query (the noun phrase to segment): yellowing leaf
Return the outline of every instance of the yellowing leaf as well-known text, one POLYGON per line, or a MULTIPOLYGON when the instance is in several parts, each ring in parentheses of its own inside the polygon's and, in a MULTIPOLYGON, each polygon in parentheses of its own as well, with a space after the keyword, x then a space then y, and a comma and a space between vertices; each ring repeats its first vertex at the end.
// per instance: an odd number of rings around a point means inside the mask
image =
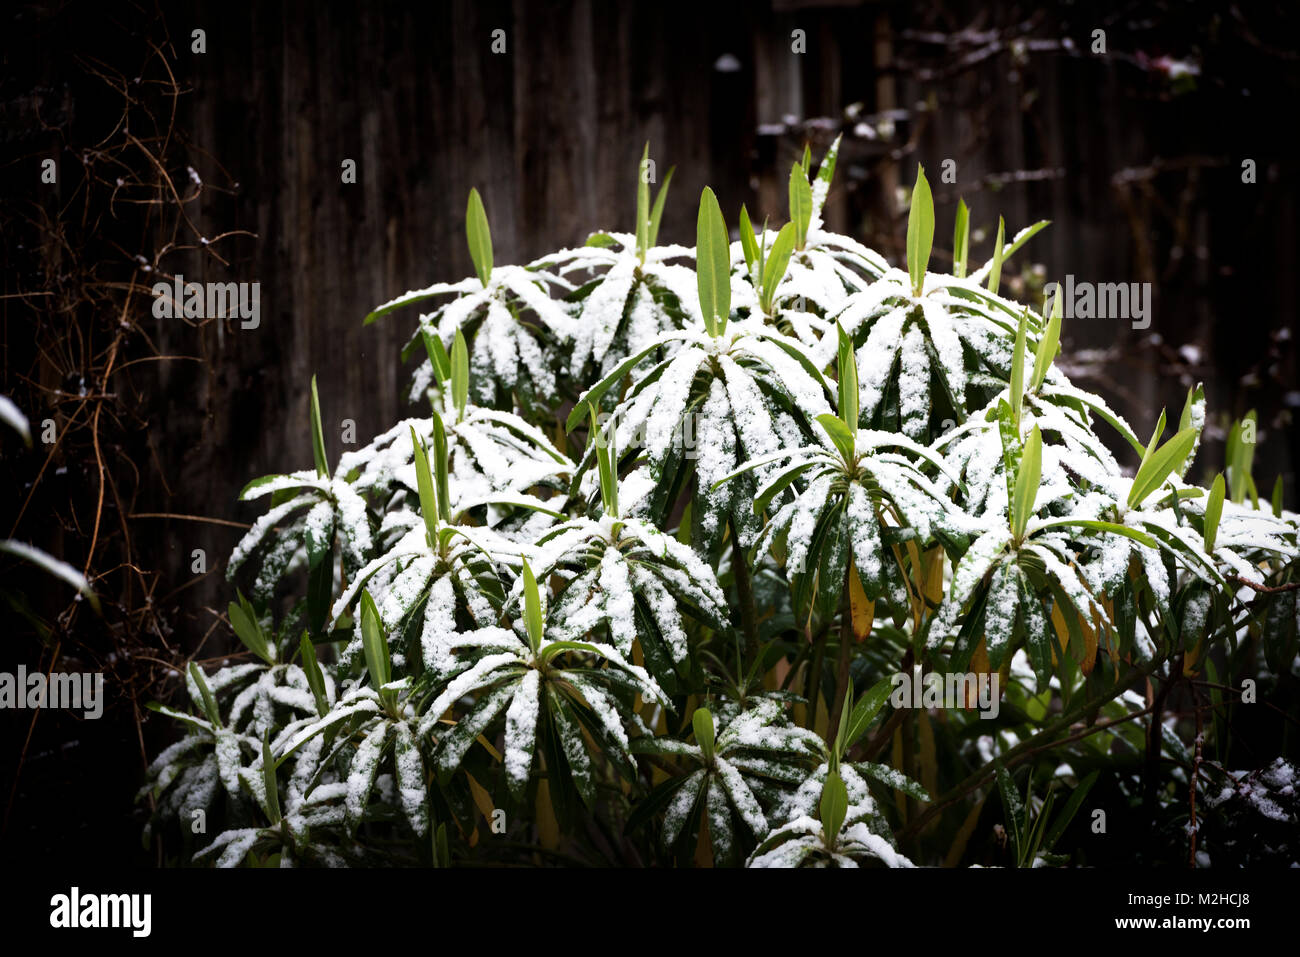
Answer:
POLYGON ((944 867, 951 868, 956 867, 964 854, 970 838, 977 824, 987 796, 986 793, 973 807, 957 833, 944 861, 944 867))
POLYGON ((874 621, 875 603, 867 598, 854 566, 849 574, 850 600, 853 634, 857 642, 862 642, 870 635, 874 621))
MULTIPOLYGON (((1060 602, 1053 601, 1051 611, 1051 621, 1062 650, 1068 650, 1069 640, 1069 629, 1062 612, 1060 602)), ((1058 660, 1053 647, 1051 656, 1053 668, 1057 666, 1058 660)))
POLYGON ((477 781, 468 771, 466 775, 468 781, 473 802, 479 811, 487 821, 491 822, 495 806, 490 794, 477 781))
POLYGON ((946 555, 942 546, 935 546, 926 554, 926 577, 924 589, 924 596, 928 602, 932 602, 936 606, 940 604, 944 596, 943 586, 946 555))
POLYGON ((1098 648, 1098 637, 1097 630, 1087 616, 1080 614, 1079 623, 1084 639, 1084 657, 1080 664, 1080 669, 1083 675, 1090 675, 1095 666, 1098 648))

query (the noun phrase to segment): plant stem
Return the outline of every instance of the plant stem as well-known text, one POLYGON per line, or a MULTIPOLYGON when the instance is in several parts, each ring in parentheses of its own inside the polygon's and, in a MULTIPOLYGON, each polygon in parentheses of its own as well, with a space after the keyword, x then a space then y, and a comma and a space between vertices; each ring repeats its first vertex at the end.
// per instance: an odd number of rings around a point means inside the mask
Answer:
POLYGON ((747 658, 750 664, 758 659, 758 642, 755 606, 751 580, 743 548, 733 525, 731 530, 732 542, 732 568, 740 606, 741 626, 744 639, 747 658))
POLYGON ((806 685, 807 690, 805 695, 809 703, 808 708, 807 727, 811 730, 815 730, 817 706, 821 690, 821 678, 829 629, 822 629, 816 641, 816 646, 806 685))
POLYGON ((851 560, 846 563, 841 602, 841 618, 839 660, 836 681, 835 696, 830 710, 827 737, 828 741, 835 741, 845 700, 851 686, 851 651, 854 640, 850 583, 850 576, 853 572, 853 564, 851 560))

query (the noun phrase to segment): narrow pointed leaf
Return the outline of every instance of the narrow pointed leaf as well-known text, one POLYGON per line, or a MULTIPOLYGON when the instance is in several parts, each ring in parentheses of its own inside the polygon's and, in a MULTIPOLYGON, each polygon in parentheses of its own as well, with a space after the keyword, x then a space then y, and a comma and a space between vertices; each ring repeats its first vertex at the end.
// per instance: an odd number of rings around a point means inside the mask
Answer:
POLYGON ((830 771, 827 776, 822 793, 819 810, 823 834, 828 845, 833 847, 846 816, 848 807, 848 799, 847 790, 838 772, 830 771))
POLYGON ((710 334, 717 335, 724 331, 730 310, 730 256, 725 225, 717 199, 712 190, 705 186, 701 196, 697 225, 697 282, 701 311, 710 334))
POLYGON ((300 640, 301 665, 316 704, 319 715, 323 717, 328 713, 329 707, 323 673, 320 667, 313 643, 305 631, 300 640))
POLYGON ((648 140, 644 147, 642 156, 638 169, 636 221, 636 250, 639 258, 643 261, 649 245, 650 191, 648 177, 648 140))
POLYGON ((1138 470, 1133 482, 1128 499, 1128 508, 1135 508, 1166 481, 1180 466, 1190 451, 1196 439, 1196 430, 1188 428, 1178 433, 1149 457, 1138 470))
POLYGON ((1213 553, 1225 495, 1225 482, 1222 472, 1215 477, 1211 487, 1205 508, 1204 517, 1203 535, 1204 549, 1208 555, 1213 553))
POLYGON ((270 820, 273 825, 278 825, 281 820, 281 815, 276 774, 276 763, 272 754, 269 742, 269 732, 264 730, 262 742, 262 771, 264 783, 266 811, 270 820))
POLYGON ((963 199, 959 198, 954 231, 954 276, 961 279, 966 275, 968 264, 969 232, 969 211, 963 199))
POLYGON ((1020 314, 1014 346, 1011 369, 1009 388, 1009 394, 1012 412, 1012 422, 1018 426, 1020 422, 1024 390, 1024 369, 1027 329, 1027 309, 1020 314))
POLYGON ((857 435, 860 413, 859 404, 860 400, 859 381, 855 356, 852 340, 837 321, 838 351, 837 360, 838 370, 838 409, 840 417, 848 427, 853 436, 857 435))
POLYGON ((1001 271, 1004 258, 1004 242, 1005 226, 1003 218, 999 216, 999 224, 996 238, 993 258, 988 280, 988 288, 991 293, 997 294, 1000 284, 1001 271))
POLYGON ((382 695, 391 693, 382 691, 383 686, 391 682, 391 665, 387 641, 383 633, 380 618, 373 599, 367 590, 363 590, 361 598, 361 624, 363 651, 368 673, 372 687, 382 695))
POLYGON ((432 414, 434 449, 434 457, 433 464, 438 514, 439 519, 444 523, 451 523, 448 464, 448 447, 445 429, 440 414, 435 410, 432 414))
POLYGON ((221 728, 222 724, 216 703, 204 674, 196 663, 191 662, 189 666, 189 672, 200 693, 200 702, 205 715, 214 728, 221 728))
POLYGON ((711 761, 714 753, 715 739, 715 727, 711 712, 706 708, 697 708, 692 715, 692 724, 697 744, 700 748, 706 762, 711 761))
POLYGON ((1017 474, 1012 505, 1011 526, 1013 534, 1018 538, 1022 538, 1033 513, 1038 491, 1041 468, 1042 446, 1041 432, 1035 425, 1025 443, 1017 474))
POLYGON ((657 243, 661 220, 669 188, 675 167, 670 167, 664 178, 663 182, 659 189, 651 210, 648 237, 648 249, 654 247, 657 243))
POLYGON ((795 247, 802 250, 805 246, 812 213, 812 193, 805 166, 796 163, 791 170, 788 189, 790 221, 795 226, 795 247))
POLYGON ((493 266, 493 251, 489 226, 481 198, 476 188, 472 188, 469 195, 466 217, 467 240, 470 254, 477 275, 484 288, 488 285, 493 266))
POLYGON ((323 430, 316 382, 316 378, 313 374, 311 385, 310 407, 313 451, 318 476, 322 478, 328 478, 330 474, 323 436, 323 430))
POLYGON ((854 459, 855 445, 854 437, 847 426, 839 417, 826 413, 817 416, 817 422, 826 432, 847 463, 854 459))
POLYGON ((424 521, 431 545, 438 540, 438 506, 433 478, 431 474, 427 456, 427 450, 422 439, 418 436, 412 426, 410 430, 421 515, 424 521))
POLYGON ((543 614, 538 584, 528 561, 524 559, 522 565, 522 570, 524 583, 525 625, 531 646, 535 652, 540 645, 543 634, 543 614))
POLYGON ((269 664, 274 663, 274 655, 255 613, 252 607, 242 595, 237 592, 238 603, 232 601, 228 605, 228 617, 237 636, 246 647, 269 664))
POLYGON ((753 226, 745 206, 742 204, 738 224, 739 237, 743 254, 745 258, 747 270, 755 281, 756 286, 760 281, 762 277, 756 275, 756 265, 759 259, 759 249, 753 226))
POLYGON ((1036 352, 1033 374, 1030 385, 1030 391, 1035 393, 1043 382, 1055 357, 1059 343, 1062 319, 1062 292, 1058 285, 1048 321, 1036 352))
POLYGON ((795 232, 792 224, 787 223, 779 232, 765 261, 763 274, 761 300, 764 310, 769 316, 772 312, 772 303, 777 289, 786 271, 795 243, 795 232))
POLYGON ((458 421, 463 418, 468 401, 469 375, 468 347, 462 331, 457 328, 450 358, 450 363, 453 403, 458 421))
POLYGON ((914 297, 921 294, 932 248, 934 228, 934 215, 932 194, 922 166, 918 165, 917 178, 913 189, 907 229, 907 263, 914 297))
POLYGON ((888 700, 893 688, 893 676, 886 676, 866 691, 854 706, 844 738, 844 749, 852 748, 861 737, 888 700))

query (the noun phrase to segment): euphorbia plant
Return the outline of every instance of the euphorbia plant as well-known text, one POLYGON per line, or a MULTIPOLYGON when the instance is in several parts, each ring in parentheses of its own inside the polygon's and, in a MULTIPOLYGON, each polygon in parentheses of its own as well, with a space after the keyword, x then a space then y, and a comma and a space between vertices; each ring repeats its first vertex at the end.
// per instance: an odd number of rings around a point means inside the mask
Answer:
POLYGON ((256 549, 264 555, 250 601, 237 592, 227 615, 245 650, 211 673, 192 666, 186 684, 195 713, 166 708, 189 732, 148 768, 158 834, 174 833, 197 810, 222 821, 215 840, 179 839, 186 855, 220 863, 677 863, 815 866, 1068 862, 1061 816, 1019 799, 1044 785, 1072 813, 1094 781, 1151 817, 1159 841, 1185 841, 1181 804, 1225 769, 1207 754, 1227 739, 1225 720, 1181 727, 1163 712, 1174 686, 1219 711, 1240 675, 1280 683, 1296 656, 1297 516, 1257 495, 1245 423, 1231 429, 1226 471, 1206 490, 1188 482, 1206 418, 1203 392, 1194 388, 1169 439, 1163 416, 1147 444, 1101 398, 1073 385, 1055 364, 1064 325, 1059 296, 1040 313, 1000 294, 1002 266, 1043 224, 1006 241, 1002 224, 988 262, 972 270, 971 211, 958 204, 951 276, 932 273, 934 201, 919 170, 908 217, 906 270, 822 224, 835 163, 833 145, 814 178, 809 152, 790 171, 789 222, 757 230, 743 207, 735 243, 714 192, 701 193, 694 249, 657 243, 669 181, 652 197, 643 153, 634 227, 519 267, 495 264, 482 201, 470 194, 466 233, 476 276, 391 300, 370 317, 446 295, 417 325, 408 351, 424 350, 411 397, 430 404, 329 468, 312 387, 314 469, 261 480, 246 495, 271 494, 271 507, 232 556, 232 573, 256 549), (915 671, 928 677, 996 676, 1001 717, 976 713, 968 700, 896 701, 892 686, 915 671), (977 845, 973 830, 1000 787, 1011 851, 977 845), (1140 463, 1127 477, 1109 443, 1131 446, 1140 463))

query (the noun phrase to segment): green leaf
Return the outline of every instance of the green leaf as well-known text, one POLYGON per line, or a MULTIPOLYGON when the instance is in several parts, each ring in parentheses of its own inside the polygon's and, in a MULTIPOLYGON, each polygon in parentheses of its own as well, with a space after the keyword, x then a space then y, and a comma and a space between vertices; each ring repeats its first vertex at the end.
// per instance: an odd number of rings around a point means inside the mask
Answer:
POLYGON ((1018 540, 1023 538, 1029 521, 1033 514, 1038 491, 1041 469, 1042 445, 1041 433, 1035 424, 1025 443, 1016 479, 1012 504, 1011 529, 1014 536, 1018 540))
POLYGON ((1242 504, 1252 483, 1251 474, 1255 444, 1257 421, 1256 410, 1251 410, 1243 418, 1232 426, 1227 443, 1226 456, 1228 492, 1229 499, 1236 504, 1242 504))
POLYGON ((855 443, 853 435, 846 424, 838 417, 829 413, 824 413, 817 416, 816 420, 826 432, 847 463, 853 461, 855 453, 855 443))
POLYGON ((700 748, 706 764, 712 761, 715 747, 715 727, 711 712, 706 708, 696 708, 692 716, 692 724, 697 744, 700 748))
POLYGON ((1282 514, 1284 502, 1284 490, 1283 477, 1280 473, 1276 478, 1271 497, 1271 507, 1275 517, 1280 518, 1282 514))
POLYGON ((1064 808, 1057 816, 1047 833, 1041 847, 1042 852, 1050 852, 1056 843, 1064 833, 1082 805, 1086 797, 1098 778, 1099 772, 1093 771, 1079 783, 1072 793, 1064 808))
POLYGON ((996 779, 1004 808, 1005 818, 1009 826, 1007 829, 1013 842, 1013 846, 1018 852, 1024 841, 1020 819, 1025 810, 1025 806, 1021 799, 1011 776, 1003 765, 999 763, 996 772, 996 779))
POLYGON ((1021 312, 1014 344, 1009 387, 1009 395, 1012 413, 1012 423, 1018 427, 1020 423, 1024 389, 1024 361, 1026 346, 1028 310, 1021 312))
POLYGON ((1004 475, 1008 505, 1014 498, 1015 480, 1019 470, 1019 464, 1023 448, 1019 430, 1013 419, 1013 415, 1010 403, 1000 398, 997 402, 997 423, 1003 456, 1004 475))
POLYGON ((819 808, 823 834, 828 847, 833 848, 846 816, 848 807, 848 799, 847 790, 838 772, 830 771, 827 775, 823 788, 819 808))
POLYGON ((648 235, 648 250, 656 245, 666 198, 674 171, 676 167, 670 167, 657 194, 651 211, 648 235))
POLYGON ((315 374, 311 381, 310 410, 311 414, 312 442, 316 468, 319 478, 329 478, 330 474, 325 448, 316 380, 315 374))
POLYGON ((738 223, 739 237, 748 272, 754 280, 756 286, 760 283, 761 277, 756 275, 756 265, 759 259, 759 250, 755 232, 745 206, 742 204, 738 223))
POLYGON ((795 226, 795 247, 802 250, 805 246, 812 215, 812 193, 805 166, 796 163, 791 170, 788 186, 790 221, 795 226))
POLYGON ((843 702, 834 741, 831 746, 828 765, 831 772, 836 772, 840 764, 840 760, 845 748, 844 741, 850 719, 853 702, 852 686, 850 686, 843 702))
POLYGON ((269 731, 264 731, 262 742, 262 770, 265 793, 266 811, 272 825, 278 825, 281 820, 281 813, 278 796, 278 788, 276 774, 276 765, 269 742, 269 731))
POLYGON ((328 713, 329 708, 324 677, 314 650, 314 645, 305 631, 300 640, 301 666, 313 695, 319 715, 323 717, 328 713))
POLYGON ((417 488, 421 512, 428 534, 431 547, 437 540, 438 532, 438 506, 435 488, 427 457, 427 448, 412 426, 410 430, 417 481, 417 488))
POLYGON ((368 590, 363 589, 361 597, 361 623, 363 650, 371 685, 382 697, 392 692, 381 691, 382 687, 391 681, 391 666, 388 645, 382 630, 380 617, 373 599, 368 590))
POLYGON ((433 855, 433 866, 437 868, 449 868, 451 864, 447 827, 445 823, 440 823, 434 835, 432 857, 433 855))
POLYGON ((606 516, 617 517, 618 511, 617 460, 610 445, 611 440, 600 427, 594 410, 590 410, 590 430, 591 440, 595 445, 603 509, 606 516))
POLYGON ((199 690, 201 706, 208 720, 214 728, 222 728, 222 723, 217 705, 203 672, 195 662, 189 662, 189 673, 199 690))
POLYGON ((1004 263, 1040 231, 1050 224, 1049 219, 1035 223, 1021 232, 1002 250, 1001 261, 1004 263))
POLYGON ((701 196, 697 224, 697 243, 696 254, 698 291, 702 315, 710 335, 717 336, 724 332, 730 311, 730 254, 725 225, 716 196, 710 188, 705 187, 701 196))
POLYGON ((648 141, 644 145, 643 154, 638 169, 636 228, 636 250, 639 258, 643 263, 649 246, 650 193, 648 177, 648 141))
POLYGON ((634 354, 625 359, 603 379, 583 394, 570 412, 566 422, 566 432, 570 432, 587 417, 588 410, 598 408, 601 399, 608 390, 621 381, 628 372, 653 351, 660 348, 668 341, 682 336, 669 334, 660 336, 653 342, 634 354))
POLYGON ((963 199, 959 198, 959 204, 957 209, 954 232, 954 277, 963 278, 966 274, 968 263, 969 235, 969 211, 963 199))
POLYGON ((1194 387, 1189 387, 1184 407, 1180 417, 1178 429, 1195 428, 1197 432, 1197 441, 1193 445, 1191 453, 1179 469, 1178 474, 1179 479, 1185 478, 1195 456, 1198 447, 1205 415, 1205 397, 1203 384, 1199 383, 1194 387))
POLYGON ((848 427, 853 437, 857 436, 860 414, 859 406, 860 390, 855 356, 852 340, 837 321, 838 349, 837 359, 838 389, 838 409, 840 417, 848 427))
POLYGON ((765 313, 770 316, 772 312, 772 303, 778 286, 785 274, 795 243, 795 231, 792 224, 787 223, 779 232, 765 261, 762 281, 761 304, 765 313))
POLYGON ((543 615, 539 587, 527 559, 523 559, 522 571, 524 584, 525 624, 531 648, 535 654, 539 647, 543 636, 543 615))
POLYGON ((237 591, 238 603, 232 602, 228 604, 228 617, 237 636, 246 647, 269 664, 274 664, 275 660, 273 650, 270 646, 253 607, 241 593, 237 591))
POLYGON ((450 358, 453 403, 458 421, 463 418, 468 401, 469 373, 468 346, 461 330, 457 328, 450 358))
POLYGON ((1047 373, 1055 357, 1059 343, 1062 320, 1062 292, 1058 285, 1046 328, 1040 340, 1036 354, 1032 379, 1030 385, 1030 391, 1036 392, 1045 379, 1047 373))
POLYGON ((1150 536, 1136 529, 1114 523, 1103 521, 1072 518, 1067 517, 1042 522, 1038 527, 1044 529, 1063 527, 1074 527, 1114 534, 1129 538, 1151 548, 1157 548, 1159 543, 1150 536))
POLYGON ((919 297, 923 290, 924 281, 932 249, 934 226, 934 215, 932 194, 922 166, 918 165, 917 179, 913 189, 907 229, 907 263, 912 286, 913 295, 919 297))
POLYGON ((437 506, 439 519, 444 523, 451 524, 448 466, 448 447, 445 429, 440 414, 434 409, 432 416, 434 447, 434 459, 433 464, 437 506))
POLYGON ((1221 516, 1225 494, 1225 482, 1224 477, 1221 472, 1214 478, 1205 507, 1203 533, 1204 549, 1207 554, 1212 554, 1217 536, 1217 531, 1221 516))
POLYGON ((1145 464, 1154 453, 1165 430, 1166 424, 1166 411, 1162 409, 1155 428, 1151 437, 1144 451, 1141 464, 1145 464))
POLYGON ((854 707, 848 723, 848 728, 843 737, 843 747, 845 751, 851 748, 863 734, 888 700, 893 688, 893 676, 886 676, 865 692, 854 707))
POLYGON ((820 203, 815 197, 813 203, 814 207, 813 214, 818 215, 829 193, 829 188, 834 176, 839 147, 843 134, 839 134, 835 139, 824 156, 815 179, 825 187, 820 191, 820 203))
POLYGON ((1128 499, 1128 509, 1136 508, 1149 495, 1163 484, 1167 478, 1179 468, 1191 449, 1196 439, 1196 430, 1189 428, 1179 432, 1161 447, 1147 458, 1139 468, 1133 482, 1128 499))
POLYGON ((1193 426, 1194 411, 1198 401, 1203 401, 1204 397, 1203 385, 1199 385, 1195 387, 1189 387, 1184 407, 1180 416, 1179 431, 1193 426))
POLYGON ((999 216, 999 223, 991 269, 989 275, 988 288, 991 293, 997 294, 1000 284, 1002 265, 1005 257, 1004 252, 1004 242, 1005 226, 1003 218, 999 216))
POLYGON ((452 373, 451 362, 445 347, 438 336, 432 334, 422 327, 420 334, 432 367, 437 384, 441 387, 446 383, 452 373))
POLYGON ((488 286, 493 266, 493 253, 490 229, 481 198, 476 188, 470 189, 466 218, 466 226, 469 251, 478 277, 484 288, 488 286))

